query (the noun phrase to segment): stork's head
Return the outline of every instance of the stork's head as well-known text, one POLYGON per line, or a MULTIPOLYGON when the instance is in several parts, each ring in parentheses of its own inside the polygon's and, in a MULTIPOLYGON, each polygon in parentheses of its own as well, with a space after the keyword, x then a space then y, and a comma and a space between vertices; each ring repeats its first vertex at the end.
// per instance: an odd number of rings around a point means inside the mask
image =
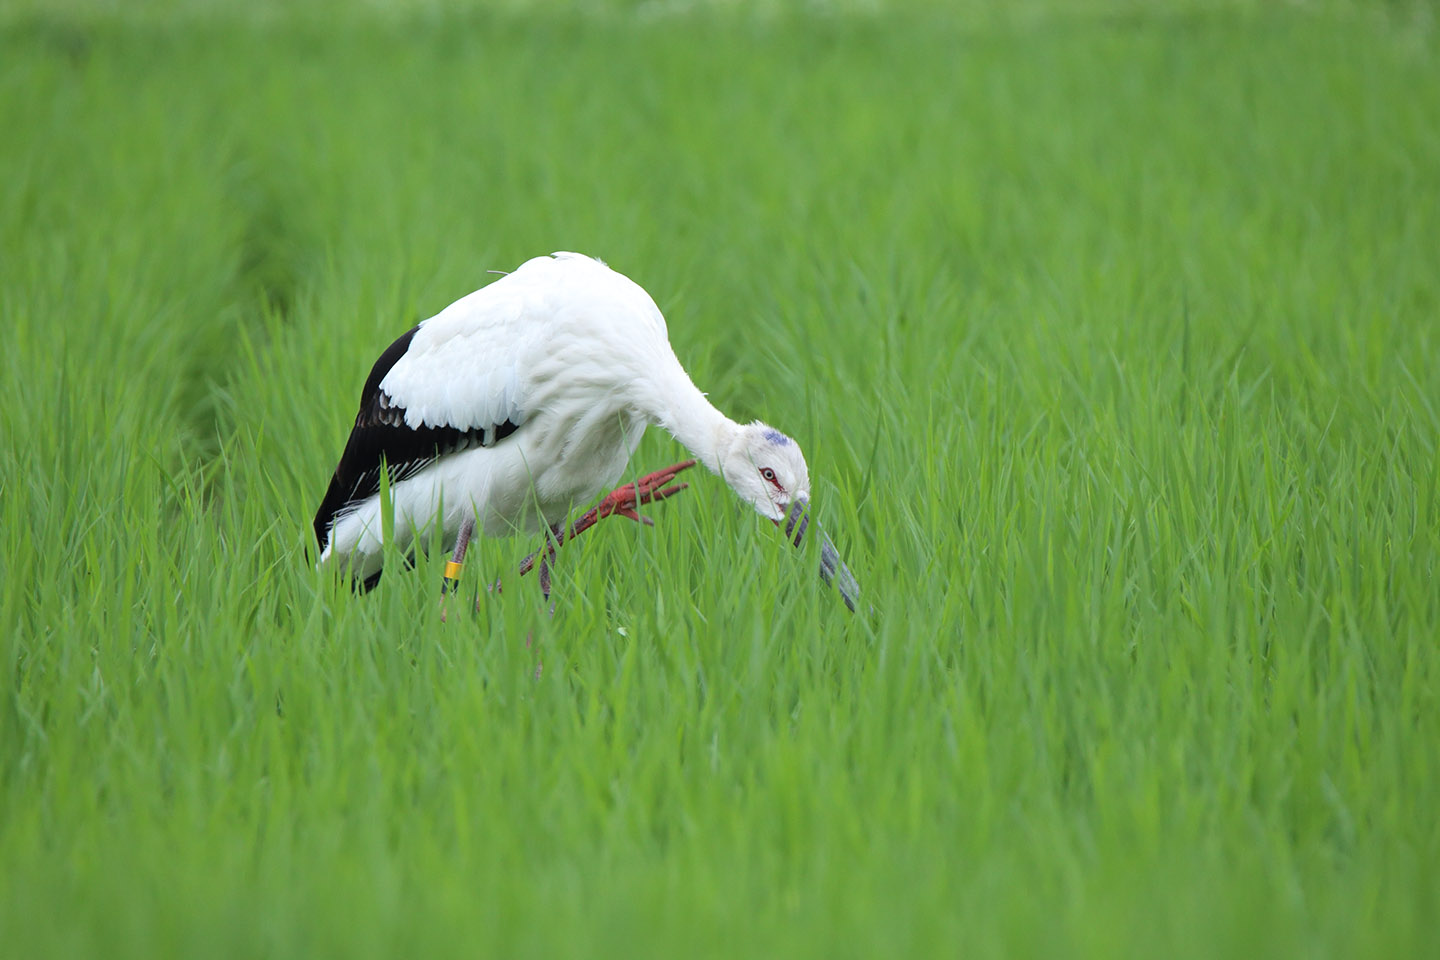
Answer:
MULTIPOLYGON (((784 523, 784 535, 800 548, 810 521, 809 511, 810 483, 807 464, 799 447, 792 439, 758 420, 733 431, 719 453, 720 472, 737 494, 752 504, 761 515, 779 524, 784 523)), ((826 583, 835 582, 848 608, 855 612, 859 586, 828 536, 820 531, 821 550, 820 575, 826 583)))
POLYGON ((806 462, 800 448, 791 438, 761 422, 756 421, 740 428, 733 441, 723 453, 720 466, 723 477, 740 497, 752 504, 761 515, 778 523, 785 519, 793 504, 809 502, 810 482, 806 462))

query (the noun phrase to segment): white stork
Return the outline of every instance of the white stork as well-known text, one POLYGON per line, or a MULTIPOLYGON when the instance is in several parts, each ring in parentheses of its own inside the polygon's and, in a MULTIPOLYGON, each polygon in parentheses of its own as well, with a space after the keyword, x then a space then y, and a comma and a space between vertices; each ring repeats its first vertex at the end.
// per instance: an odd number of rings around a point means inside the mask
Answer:
MULTIPOLYGON (((395 543, 405 550, 438 519, 442 542, 456 551, 446 571, 446 585, 455 583, 473 530, 492 536, 549 528, 545 551, 538 552, 542 587, 548 598, 554 546, 613 513, 640 520, 633 507, 670 496, 685 485, 667 486, 691 460, 617 489, 566 531, 562 522, 573 504, 587 502, 619 480, 649 423, 664 428, 763 516, 787 527, 798 547, 805 530, 810 483, 806 462, 796 442, 761 422, 739 425, 717 410, 693 384, 670 348, 664 319, 651 297, 637 284, 597 260, 570 252, 533 259, 407 331, 381 354, 364 385, 353 429, 314 521, 321 566, 343 565, 361 590, 375 587, 382 567, 381 470, 388 471, 395 543)), ((853 610, 854 582, 827 538, 822 549, 822 574, 827 581, 840 571, 841 590, 853 610)))

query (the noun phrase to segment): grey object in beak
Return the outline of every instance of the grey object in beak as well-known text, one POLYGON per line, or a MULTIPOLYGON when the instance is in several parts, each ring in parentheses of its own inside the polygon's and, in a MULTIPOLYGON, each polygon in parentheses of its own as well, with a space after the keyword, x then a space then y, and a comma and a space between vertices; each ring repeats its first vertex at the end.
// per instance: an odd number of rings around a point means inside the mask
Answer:
MULTIPOLYGON (((827 585, 834 584, 851 613, 855 612, 859 591, 858 582, 845 564, 830 538, 821 529, 820 534, 821 544, 820 576, 827 585)), ((799 548, 809 525, 808 502, 804 500, 796 500, 788 509, 785 531, 787 538, 793 536, 793 544, 799 548)))
POLYGON ((804 535, 808 527, 809 520, 808 511, 808 500, 798 499, 792 503, 788 509, 785 530, 787 538, 794 532, 793 542, 796 547, 800 546, 804 535), (798 521, 798 530, 796 529, 798 521))
POLYGON ((828 584, 834 582, 844 601, 851 612, 855 612, 859 589, 858 583, 840 557, 838 551, 828 536, 821 530, 821 555, 820 576, 828 584))

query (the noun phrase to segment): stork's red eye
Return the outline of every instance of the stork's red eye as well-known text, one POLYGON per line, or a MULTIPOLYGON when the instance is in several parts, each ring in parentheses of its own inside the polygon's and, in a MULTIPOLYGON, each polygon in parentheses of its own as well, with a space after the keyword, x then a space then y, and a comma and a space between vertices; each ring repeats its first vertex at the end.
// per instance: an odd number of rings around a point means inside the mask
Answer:
POLYGON ((773 468, 765 467, 760 470, 762 478, 769 482, 778 489, 782 489, 773 468))

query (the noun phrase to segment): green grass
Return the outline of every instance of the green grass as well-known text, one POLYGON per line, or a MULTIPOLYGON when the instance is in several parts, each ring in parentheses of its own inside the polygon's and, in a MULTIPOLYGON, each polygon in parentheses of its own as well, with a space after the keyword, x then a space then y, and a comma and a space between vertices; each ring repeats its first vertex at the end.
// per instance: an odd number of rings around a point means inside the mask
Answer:
MULTIPOLYGON (((1028 6, 1015 19, 960 12, 604 14, 443 12, 248 19, 202 4, 183 16, 125 19, 88 7, 0 18, 0 656, 0 953, 6 957, 631 956, 1432 956, 1440 889, 1440 47, 1422 7, 1028 6), (306 564, 308 533, 369 363, 396 333, 525 258, 556 248, 599 254, 654 293, 690 372, 736 418, 764 417, 802 440, 815 478, 817 510, 861 581, 872 615, 850 616, 802 558, 709 476, 657 510, 654 531, 612 521, 561 554, 553 619, 530 581, 512 581, 472 619, 437 620, 438 559, 360 599, 306 564)), ((512 569, 531 542, 481 541, 467 566, 471 582, 512 569)), ((632 466, 642 472, 678 459, 674 441, 652 431, 632 466)))

